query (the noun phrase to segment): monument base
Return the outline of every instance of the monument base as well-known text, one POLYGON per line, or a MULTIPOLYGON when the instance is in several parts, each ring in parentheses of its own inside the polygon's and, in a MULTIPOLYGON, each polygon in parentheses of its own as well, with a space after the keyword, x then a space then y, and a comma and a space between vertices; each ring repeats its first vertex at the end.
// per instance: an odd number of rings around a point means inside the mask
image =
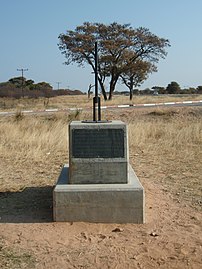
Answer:
POLYGON ((127 184, 84 184, 80 185, 76 184, 68 184, 69 167, 65 165, 62 170, 53 192, 53 215, 54 221, 61 222, 83 222, 106 223, 144 223, 144 190, 135 173, 131 166, 129 164, 129 180, 127 184))

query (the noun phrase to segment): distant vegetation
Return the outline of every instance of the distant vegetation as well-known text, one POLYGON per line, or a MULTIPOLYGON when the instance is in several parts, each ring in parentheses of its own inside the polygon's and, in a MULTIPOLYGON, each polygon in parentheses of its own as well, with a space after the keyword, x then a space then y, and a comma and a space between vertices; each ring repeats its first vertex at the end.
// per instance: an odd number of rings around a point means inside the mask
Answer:
POLYGON ((198 86, 197 88, 191 87, 184 88, 182 89, 178 83, 174 81, 172 81, 166 88, 157 86, 152 87, 152 89, 156 92, 160 94, 202 94, 202 86, 198 86))
MULTIPOLYGON (((178 83, 174 81, 173 81, 166 86, 168 87, 154 86, 150 89, 151 88, 147 88, 143 90, 135 89, 133 91, 133 95, 149 95, 168 94, 202 94, 202 86, 199 86, 195 88, 193 87, 184 88, 182 89, 178 83)), ((129 95, 129 92, 126 91, 120 92, 115 91, 114 94, 118 94, 129 95)))
POLYGON ((77 90, 62 89, 58 90, 53 90, 52 86, 48 83, 47 82, 43 82, 35 83, 33 80, 24 78, 25 77, 16 77, 9 79, 9 81, 0 83, 0 97, 7 97, 18 98, 27 97, 32 98, 47 97, 47 98, 56 96, 65 95, 79 95, 83 94, 81 91, 77 90))
MULTIPOLYGON (((35 83, 34 80, 20 77, 14 77, 5 82, 0 83, 0 98, 2 97, 13 98, 17 99, 26 97, 27 98, 36 98, 43 97, 47 98, 59 96, 70 95, 82 95, 86 94, 79 90, 61 89, 57 90, 53 90, 52 86, 48 82, 43 82, 35 83)), ((179 94, 202 94, 202 86, 185 88, 182 89, 177 82, 172 81, 167 87, 155 86, 151 88, 147 88, 143 90, 138 89, 133 89, 132 95, 144 95, 179 94)), ((127 91, 114 91, 113 95, 120 95, 131 96, 131 92, 126 90, 127 91)), ((89 90, 88 94, 89 98, 93 92, 89 90)), ((111 93, 107 92, 105 93, 108 95, 111 93)))

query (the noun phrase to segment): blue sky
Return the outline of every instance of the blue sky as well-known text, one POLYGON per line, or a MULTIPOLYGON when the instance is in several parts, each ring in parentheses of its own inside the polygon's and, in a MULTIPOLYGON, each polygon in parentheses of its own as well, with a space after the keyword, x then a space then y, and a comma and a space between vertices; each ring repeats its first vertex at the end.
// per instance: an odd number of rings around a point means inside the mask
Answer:
MULTIPOLYGON (((59 33, 65 33, 66 30, 74 30, 76 26, 80 25, 87 21, 92 22, 101 22, 107 24, 114 22, 123 23, 130 23, 133 28, 142 26, 148 28, 153 33, 159 36, 170 40, 171 47, 167 49, 168 53, 166 59, 160 61, 158 65, 158 72, 151 75, 147 81, 140 87, 143 88, 155 86, 166 86, 172 81, 178 82, 182 88, 202 85, 202 0, 106 0, 99 1, 93 0, 76 0, 72 1, 68 0, 0 0, 0 31, 1 35, 0 46, 0 82, 6 81, 13 77, 22 75, 16 68, 26 68, 30 69, 24 74, 27 79, 32 79, 36 82, 45 81, 49 83, 55 88, 57 88, 57 82, 61 82, 60 87, 63 88, 80 89, 86 92, 89 84, 94 82, 93 76, 89 67, 82 68, 75 65, 66 66, 62 63, 66 60, 57 47, 59 33)), ((122 90, 123 86, 117 84, 117 90, 122 90)))

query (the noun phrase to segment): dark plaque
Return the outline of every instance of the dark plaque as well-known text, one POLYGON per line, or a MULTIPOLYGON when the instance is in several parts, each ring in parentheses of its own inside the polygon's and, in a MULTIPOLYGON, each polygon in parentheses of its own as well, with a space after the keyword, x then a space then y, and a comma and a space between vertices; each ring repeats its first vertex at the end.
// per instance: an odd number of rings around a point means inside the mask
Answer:
POLYGON ((72 129, 72 156, 75 158, 124 158, 124 129, 72 129))

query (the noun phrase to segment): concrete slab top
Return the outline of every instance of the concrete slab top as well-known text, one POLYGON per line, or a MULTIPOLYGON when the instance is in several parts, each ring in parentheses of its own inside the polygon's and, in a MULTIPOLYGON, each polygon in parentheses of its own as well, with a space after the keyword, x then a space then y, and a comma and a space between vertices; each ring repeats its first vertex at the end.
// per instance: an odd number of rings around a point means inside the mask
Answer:
POLYGON ((77 127, 85 128, 90 126, 90 128, 100 128, 98 127, 107 128, 120 128, 120 126, 125 126, 127 125, 123 122, 119 120, 112 120, 114 121, 104 122, 95 122, 89 123, 91 122, 77 121, 72 121, 70 124, 71 128, 75 128, 73 127, 79 128, 77 127))

